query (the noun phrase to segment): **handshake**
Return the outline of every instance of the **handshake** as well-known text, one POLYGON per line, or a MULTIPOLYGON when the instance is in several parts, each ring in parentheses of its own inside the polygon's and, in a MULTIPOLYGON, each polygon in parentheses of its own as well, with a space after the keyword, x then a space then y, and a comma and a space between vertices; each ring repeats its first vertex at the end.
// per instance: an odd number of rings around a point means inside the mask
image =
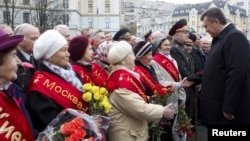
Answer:
POLYGON ((188 81, 186 77, 181 81, 181 87, 183 88, 187 88, 191 86, 196 82, 192 81, 188 81))

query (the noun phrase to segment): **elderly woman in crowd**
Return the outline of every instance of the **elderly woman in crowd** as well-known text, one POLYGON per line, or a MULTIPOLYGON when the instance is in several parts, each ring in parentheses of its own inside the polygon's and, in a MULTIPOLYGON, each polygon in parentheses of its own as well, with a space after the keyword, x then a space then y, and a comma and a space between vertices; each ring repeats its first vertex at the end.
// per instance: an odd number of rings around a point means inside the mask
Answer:
POLYGON ((94 78, 92 75, 92 65, 91 65, 93 53, 92 47, 87 37, 83 35, 79 35, 81 36, 77 36, 72 39, 69 45, 69 49, 68 50, 70 54, 70 59, 72 66, 73 70, 81 77, 81 81, 85 83, 90 83, 93 85, 95 84, 94 79, 94 78))
POLYGON ((69 60, 70 55, 68 51, 68 44, 66 40, 58 31, 54 30, 48 30, 42 34, 34 44, 34 58, 41 61, 41 63, 38 71, 36 71, 33 77, 32 82, 29 88, 27 103, 27 108, 29 109, 34 126, 37 130, 42 131, 50 121, 51 121, 65 108, 71 108, 79 110, 86 112, 88 109, 87 103, 82 99, 82 95, 83 91, 82 84, 80 80, 76 75, 71 66, 69 60))
POLYGON ((18 65, 21 65, 21 61, 19 59, 16 55, 17 50, 16 45, 23 40, 23 36, 21 35, 14 36, 10 36, 1 29, 0 30, 0 112, 1 118, 0 122, 1 128, 0 141, 11 141, 17 139, 22 140, 33 141, 35 136, 32 132, 32 126, 30 118, 28 112, 25 107, 24 102, 24 95, 19 88, 13 81, 17 79, 17 73, 18 65))
POLYGON ((146 92, 147 96, 151 96, 154 95, 155 91, 158 94, 162 95, 166 94, 171 93, 172 89, 172 87, 170 84, 169 87, 165 87, 160 84, 156 75, 156 73, 154 69, 151 65, 151 60, 153 59, 152 54, 152 44, 149 42, 143 41, 139 41, 133 48, 134 53, 136 58, 135 63, 135 67, 136 68, 132 69, 140 75, 140 79, 144 85, 146 89, 146 92))
POLYGON ((107 87, 111 93, 110 92, 109 100, 112 105, 112 107, 108 115, 111 119, 110 127, 108 134, 108 141, 120 141, 124 140, 135 141, 144 141, 148 140, 148 121, 159 121, 161 118, 172 119, 175 113, 170 109, 171 104, 164 107, 161 105, 157 105, 148 103, 148 100, 143 87, 139 78, 139 74, 132 71, 135 65, 134 63, 135 57, 133 52, 132 47, 128 42, 124 41, 120 41, 114 44, 111 48, 108 53, 108 58, 112 67, 112 71, 108 79, 107 83, 107 87))
POLYGON ((92 74, 95 79, 95 84, 99 86, 106 87, 106 82, 108 78, 108 76, 110 72, 110 64, 107 57, 108 52, 111 47, 112 47, 113 43, 114 42, 106 41, 102 43, 98 46, 98 47, 96 51, 96 55, 92 63, 92 74))
MULTIPOLYGON (((156 70, 157 78, 159 79, 159 83, 164 86, 166 86, 171 85, 174 89, 174 93, 167 99, 167 103, 173 103, 173 108, 175 112, 176 113, 178 113, 178 108, 179 106, 183 108, 184 104, 185 104, 186 96, 185 90, 182 88, 187 87, 187 84, 182 81, 178 68, 177 63, 170 55, 171 46, 170 45, 170 41, 166 38, 160 38, 155 41, 155 48, 157 51, 153 58, 152 63, 153 68, 156 70)), ((162 141, 173 141, 182 136, 178 136, 174 131, 174 125, 176 125, 177 115, 175 115, 175 119, 171 120, 171 124, 169 126, 165 126, 164 129, 167 133, 162 134, 161 139, 162 137, 162 141)), ((185 136, 183 136, 182 140, 185 140, 185 136)))

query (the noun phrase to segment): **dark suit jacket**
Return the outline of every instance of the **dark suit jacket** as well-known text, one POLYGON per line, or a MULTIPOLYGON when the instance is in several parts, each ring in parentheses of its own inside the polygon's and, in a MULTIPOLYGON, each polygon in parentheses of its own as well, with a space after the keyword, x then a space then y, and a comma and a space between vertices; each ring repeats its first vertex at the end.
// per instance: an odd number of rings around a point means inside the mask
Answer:
POLYGON ((250 124, 250 108, 249 104, 250 100, 250 46, 245 36, 239 31, 235 28, 233 24, 229 24, 225 29, 219 33, 219 35, 213 38, 212 45, 205 65, 205 69, 203 74, 202 87, 201 100, 200 104, 201 108, 201 114, 202 122, 208 125, 235 124, 250 124), (231 114, 235 116, 235 120, 230 121, 223 117, 223 112, 231 114))
MULTIPOLYGON (((38 61, 35 61, 35 59, 33 65, 34 69, 26 69, 22 66, 18 66, 18 69, 17 73, 18 77, 15 82, 16 82, 17 86, 18 84, 20 88, 21 87, 24 92, 26 92, 29 84, 29 82, 34 72, 39 65, 38 61)), ((20 50, 17 50, 17 55, 22 62, 28 62, 32 64, 29 60, 27 60, 21 52, 20 50)))

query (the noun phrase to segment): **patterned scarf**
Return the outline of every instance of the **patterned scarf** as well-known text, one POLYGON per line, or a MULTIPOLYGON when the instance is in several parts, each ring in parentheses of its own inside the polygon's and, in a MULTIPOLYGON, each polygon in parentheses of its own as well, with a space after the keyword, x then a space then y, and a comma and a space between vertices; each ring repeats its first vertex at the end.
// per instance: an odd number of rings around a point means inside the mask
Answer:
POLYGON ((50 62, 44 60, 43 63, 45 65, 52 71, 60 76, 65 80, 70 83, 74 86, 79 90, 83 92, 85 91, 83 89, 82 86, 83 85, 79 79, 76 75, 76 74, 73 70, 70 64, 67 69, 65 69, 63 68, 50 63, 50 62))

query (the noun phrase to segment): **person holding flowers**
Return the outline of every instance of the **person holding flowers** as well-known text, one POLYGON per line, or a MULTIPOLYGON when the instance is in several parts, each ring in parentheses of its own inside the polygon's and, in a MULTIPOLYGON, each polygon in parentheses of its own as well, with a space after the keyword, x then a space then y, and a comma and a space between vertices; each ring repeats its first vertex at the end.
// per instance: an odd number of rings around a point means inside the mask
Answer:
POLYGON ((124 140, 135 141, 144 141, 148 140, 148 121, 158 121, 162 118, 173 119, 175 113, 170 109, 171 104, 164 107, 161 105, 153 104, 149 103, 148 99, 145 92, 144 88, 140 80, 139 74, 133 71, 135 58, 132 47, 128 42, 124 41, 120 41, 114 44, 110 49, 108 53, 108 58, 111 65, 112 70, 109 76, 107 83, 107 88, 110 93, 109 96, 109 101, 112 106, 108 114, 111 120, 109 129, 108 134, 108 141, 120 141, 124 140))
MULTIPOLYGON (((153 45, 149 42, 143 41, 138 41, 133 48, 134 53, 136 58, 135 62, 135 66, 133 70, 139 74, 141 82, 144 84, 146 94, 149 98, 151 103, 166 105, 166 100, 171 94, 174 88, 170 85, 166 86, 161 85, 159 82, 155 71, 151 64, 152 56, 152 49, 153 45)), ((149 125, 150 129, 149 130, 150 137, 150 141, 154 141, 160 138, 160 133, 161 135, 164 131, 162 130, 163 128, 161 124, 164 120, 161 120, 161 122, 150 122, 149 125)))
POLYGON ((58 31, 54 30, 47 30, 35 41, 34 47, 33 54, 35 58, 41 62, 39 70, 35 71, 27 96, 27 102, 26 104, 31 116, 31 118, 35 128, 39 131, 42 131, 62 110, 66 108, 70 108, 80 110, 84 112, 88 112, 88 104, 82 98, 83 89, 83 85, 80 79, 73 70, 70 64, 69 59, 70 55, 68 51, 68 44, 66 40, 58 31))
POLYGON ((179 115, 178 114, 179 108, 184 108, 185 106, 186 94, 184 88, 188 86, 188 83, 185 83, 185 81, 181 79, 181 77, 178 69, 177 62, 171 57, 170 52, 171 49, 170 42, 167 38, 160 38, 155 41, 155 46, 154 46, 157 51, 153 58, 152 62, 151 62, 153 67, 156 71, 157 77, 159 79, 159 83, 165 86, 171 85, 174 89, 174 92, 167 99, 167 103, 173 103, 173 110, 174 110, 176 114, 174 119, 169 121, 169 124, 164 125, 164 131, 167 133, 162 134, 161 139, 163 141, 171 141, 180 140, 184 141, 186 137, 186 133, 177 131, 177 126, 179 127, 177 120, 179 115))

